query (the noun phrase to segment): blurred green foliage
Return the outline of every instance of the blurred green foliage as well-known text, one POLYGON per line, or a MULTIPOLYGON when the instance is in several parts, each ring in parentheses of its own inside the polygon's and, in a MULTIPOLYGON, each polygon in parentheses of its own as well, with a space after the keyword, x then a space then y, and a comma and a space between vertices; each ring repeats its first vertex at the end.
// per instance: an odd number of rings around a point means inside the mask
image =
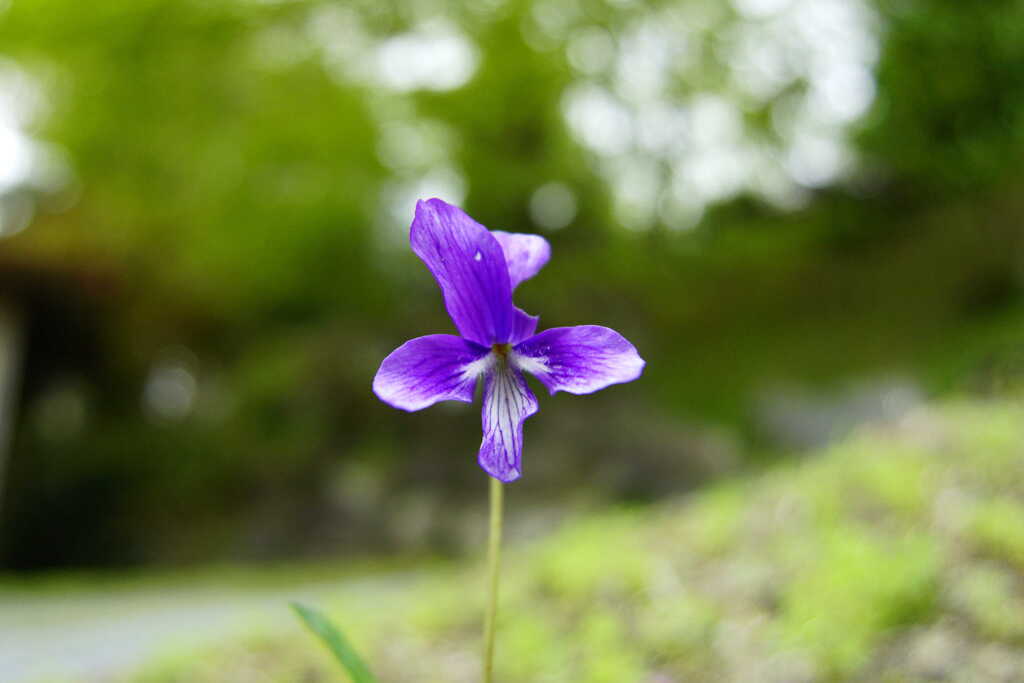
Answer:
MULTIPOLYGON (((934 410, 919 410, 896 427, 862 431, 837 446, 741 479, 744 496, 734 497, 737 481, 714 485, 684 502, 606 512, 569 522, 549 535, 509 552, 497 653, 498 671, 504 681, 638 681, 660 676, 668 680, 862 681, 1011 680, 1024 662, 1021 613, 1024 595, 1016 560, 998 548, 974 543, 974 521, 995 498, 1020 504, 1020 491, 1007 479, 983 477, 993 461, 1007 462, 1006 474, 1024 475, 1023 432, 1019 403, 950 403, 934 410), (922 505, 895 501, 871 481, 884 481, 909 468, 923 474, 922 505), (705 546, 696 530, 732 527, 733 531, 721 546, 705 546), (838 498, 807 495, 818 489, 836 493, 838 498)), ((362 649, 384 680, 460 682, 476 680, 482 594, 466 593, 466 584, 483 580, 477 566, 463 570, 441 571, 412 595, 403 590, 376 600, 387 616, 367 612, 355 623, 362 649)), ((268 637, 170 658, 127 680, 154 683, 219 681, 261 660, 267 680, 291 680, 300 674, 316 680, 332 663, 316 659, 299 638, 268 637)), ((351 604, 343 601, 336 614, 351 615, 351 604)))
POLYGON ((975 540, 982 548, 1019 568, 1024 568, 1024 504, 1015 499, 997 499, 983 503, 970 524, 975 540))
MULTIPOLYGON (((553 2, 456 3, 442 8, 426 2, 228 2, 31 0, 0 9, 0 50, 40 82, 50 106, 31 133, 64 149, 74 177, 60 211, 41 210, 27 230, 3 240, 0 285, 25 310, 28 342, 18 424, 5 487, 0 531, 8 567, 274 557, 348 547, 382 550, 412 543, 458 551, 453 524, 435 509, 483 491, 473 458, 478 418, 472 410, 438 408, 410 417, 376 402, 368 387, 385 354, 410 336, 451 330, 435 287, 402 241, 418 177, 454 167, 470 214, 496 230, 540 231, 530 204, 539 185, 557 180, 575 196, 576 214, 564 229, 548 233, 555 255, 547 269, 517 293, 519 306, 542 316, 542 326, 606 323, 634 341, 650 364, 643 381, 583 400, 552 399, 528 425, 523 496, 549 501, 582 484, 621 498, 645 499, 686 488, 732 465, 691 425, 720 424, 758 446, 757 398, 776 384, 836 386, 846 378, 881 373, 909 375, 929 392, 1015 382, 1014 358, 1024 331, 1021 291, 1024 129, 1024 48, 1021 3, 887 2, 865 5, 879 40, 875 104, 848 131, 862 160, 845 179, 799 189, 800 200, 783 209, 746 190, 711 205, 695 228, 679 231, 659 215, 636 231, 624 228, 619 194, 635 174, 608 175, 615 162, 579 141, 563 111, 579 83, 604 84, 573 65, 573 29, 596 26, 621 45, 643 21, 685 32, 691 70, 674 71, 664 90, 679 103, 707 91, 737 107, 745 135, 759 145, 778 145, 772 112, 811 87, 803 78, 758 101, 739 91, 724 57, 727 37, 768 24, 722 3, 694 0, 655 3, 553 2), (461 87, 400 90, 361 76, 359 55, 373 55, 382 42, 440 22, 471 39, 476 69, 461 87), (195 384, 187 412, 154 414, 145 397, 165 379, 195 384), (410 531, 395 527, 399 519, 428 520, 410 531), (560 35, 540 30, 553 21, 567 24, 560 35)), ((895 482, 871 483, 913 515, 921 499, 895 482)), ((707 529, 709 547, 729 542, 730 522, 707 529)), ((651 185, 668 183, 673 170, 656 160, 651 185)))

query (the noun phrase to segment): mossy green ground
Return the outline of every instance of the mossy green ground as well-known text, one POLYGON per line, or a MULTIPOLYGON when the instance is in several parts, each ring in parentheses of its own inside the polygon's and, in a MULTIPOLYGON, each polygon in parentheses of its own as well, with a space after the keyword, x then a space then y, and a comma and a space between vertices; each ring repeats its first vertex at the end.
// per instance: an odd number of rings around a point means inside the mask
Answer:
MULTIPOLYGON (((1024 406, 1008 403, 962 403, 916 412, 898 423, 866 429, 828 449, 744 478, 724 482, 684 500, 648 508, 618 510, 569 522, 542 539, 508 549, 499 622, 497 671, 502 682, 836 681, 1024 681, 1024 406)), ((382 681, 460 682, 478 680, 483 571, 476 566, 438 570, 402 595, 324 605, 360 649, 382 681)), ((159 660, 125 680, 137 683, 345 680, 313 639, 297 631, 289 636, 256 637, 159 660)))

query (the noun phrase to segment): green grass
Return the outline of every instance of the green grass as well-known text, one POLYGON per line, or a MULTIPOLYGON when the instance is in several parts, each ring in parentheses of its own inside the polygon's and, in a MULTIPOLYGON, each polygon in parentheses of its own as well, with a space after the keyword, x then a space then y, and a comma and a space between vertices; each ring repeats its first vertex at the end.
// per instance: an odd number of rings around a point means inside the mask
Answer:
MULTIPOLYGON (((687 499, 648 508, 613 510, 567 523, 542 539, 508 549, 498 636, 497 671, 501 682, 766 681, 839 681, 998 680, 999 667, 1024 667, 1024 440, 1024 408, 1012 403, 964 403, 919 412, 896 424, 861 431, 841 444, 746 478, 724 482, 687 499)), ((382 681, 465 682, 477 680, 483 593, 482 565, 435 570, 392 610, 350 612, 346 604, 326 605, 382 681)), ((131 683, 342 680, 329 661, 305 635, 286 636, 240 641, 159 661, 125 680, 131 683)))

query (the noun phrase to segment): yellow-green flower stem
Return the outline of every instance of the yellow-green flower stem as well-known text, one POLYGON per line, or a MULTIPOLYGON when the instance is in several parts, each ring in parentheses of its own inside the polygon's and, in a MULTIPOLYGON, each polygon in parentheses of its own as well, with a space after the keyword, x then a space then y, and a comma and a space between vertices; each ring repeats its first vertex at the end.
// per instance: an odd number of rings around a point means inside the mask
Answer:
POLYGON ((490 481, 490 521, 488 555, 488 603, 485 621, 484 640, 483 679, 484 683, 493 683, 493 662, 499 583, 503 506, 503 484, 491 476, 490 481))

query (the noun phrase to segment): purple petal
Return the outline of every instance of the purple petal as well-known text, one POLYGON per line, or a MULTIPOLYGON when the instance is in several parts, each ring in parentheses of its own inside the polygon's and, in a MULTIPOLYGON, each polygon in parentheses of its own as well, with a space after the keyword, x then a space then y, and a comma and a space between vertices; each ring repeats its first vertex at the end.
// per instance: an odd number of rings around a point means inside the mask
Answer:
POLYGON ((507 342, 511 338, 513 311, 509 274, 501 246, 488 230, 457 208, 437 199, 418 202, 410 231, 410 240, 413 251, 425 262, 440 286, 449 315, 462 336, 485 346, 507 342))
POLYGON ((492 231, 492 235, 497 239, 504 253, 509 272, 511 286, 513 290, 522 282, 534 276, 549 260, 551 251, 549 243, 541 236, 530 234, 509 233, 501 231, 492 231))
POLYGON ((497 361, 490 371, 485 374, 483 397, 482 421, 484 434, 478 457, 479 464, 488 474, 504 482, 513 481, 521 476, 522 430, 524 420, 538 411, 537 400, 527 385, 522 374, 502 361, 497 361))
POLYGON ((618 333, 606 327, 588 325, 548 329, 514 347, 513 362, 520 369, 530 371, 554 394, 558 391, 580 394, 591 393, 613 384, 631 381, 639 377, 645 364, 632 344, 618 333))
POLYGON ((534 334, 539 320, 539 316, 531 316, 520 309, 515 307, 512 333, 509 342, 515 344, 528 338, 534 334))
POLYGON ((373 391, 380 399, 396 408, 408 411, 416 411, 443 400, 472 401, 477 378, 485 367, 489 350, 459 337, 451 335, 430 335, 409 340, 384 359, 373 381, 373 391))

